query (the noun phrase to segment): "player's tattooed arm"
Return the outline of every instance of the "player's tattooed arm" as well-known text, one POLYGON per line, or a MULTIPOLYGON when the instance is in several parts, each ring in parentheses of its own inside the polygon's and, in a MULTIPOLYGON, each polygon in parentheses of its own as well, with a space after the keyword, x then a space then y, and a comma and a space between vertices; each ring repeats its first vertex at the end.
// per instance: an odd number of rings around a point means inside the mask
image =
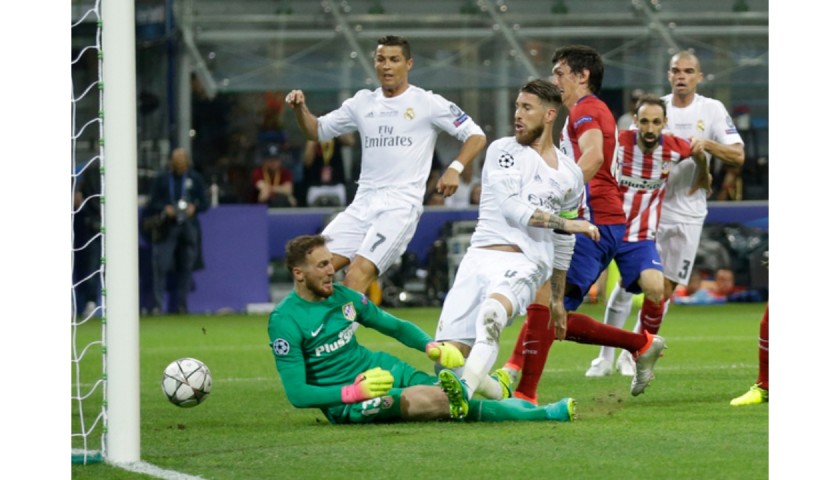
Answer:
POLYGON ((551 313, 551 319, 554 326, 555 334, 555 339, 562 340, 565 338, 567 329, 567 312, 564 305, 564 299, 566 284, 566 270, 561 270, 554 268, 550 279, 551 293, 550 309, 551 313))
POLYGON ((574 220, 566 219, 558 215, 537 209, 532 215, 528 223, 529 226, 541 228, 548 228, 567 233, 581 233, 596 241, 600 240, 600 234, 598 229, 588 221, 577 219, 574 220))
POLYGON ((565 230, 567 220, 555 214, 554 214, 541 210, 535 210, 528 223, 531 227, 546 228, 565 230))

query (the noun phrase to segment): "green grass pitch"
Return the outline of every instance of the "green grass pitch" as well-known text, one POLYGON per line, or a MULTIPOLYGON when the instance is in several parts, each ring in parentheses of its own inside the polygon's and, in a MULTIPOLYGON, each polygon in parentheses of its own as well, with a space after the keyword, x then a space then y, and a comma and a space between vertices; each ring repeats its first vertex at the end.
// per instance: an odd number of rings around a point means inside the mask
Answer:
MULTIPOLYGON (((295 410, 287 401, 274 366, 266 332, 267 316, 233 315, 141 318, 141 459, 158 467, 208 479, 363 478, 539 478, 752 479, 769 477, 769 405, 734 408, 728 402, 756 381, 758 328, 765 304, 733 304, 710 306, 671 306, 661 330, 668 346, 656 369, 656 378, 642 396, 629 395, 630 377, 584 378, 584 373, 599 347, 563 342, 553 346, 539 389, 540 401, 553 401, 568 395, 578 399, 578 421, 571 423, 554 422, 469 424, 449 422, 356 426, 330 426, 318 410, 295 410), (214 389, 204 404, 184 410, 168 403, 160 389, 161 372, 170 361, 187 356, 198 358, 211 367, 214 389)), ((362 328, 358 333, 360 342, 371 349, 389 351, 417 366, 431 370, 431 364, 421 352, 412 351, 377 332, 362 328)), ((72 466, 75 479, 142 479, 150 477, 103 464, 72 466)), ((439 309, 390 309, 394 315, 413 321, 430 333, 435 329, 439 309)), ((508 357, 522 322, 521 316, 503 333, 499 366, 508 357)), ((79 338, 97 338, 102 328, 96 324, 80 330, 79 338)), ((585 305, 581 311, 602 320, 604 305, 585 305)), ((94 377, 102 362, 98 360, 84 363, 85 378, 94 377)))

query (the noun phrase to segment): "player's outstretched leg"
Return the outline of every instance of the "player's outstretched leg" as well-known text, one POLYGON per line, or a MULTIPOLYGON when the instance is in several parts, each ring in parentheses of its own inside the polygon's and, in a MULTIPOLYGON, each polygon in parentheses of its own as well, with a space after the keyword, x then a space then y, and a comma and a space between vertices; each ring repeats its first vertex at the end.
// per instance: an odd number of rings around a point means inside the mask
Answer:
POLYGON ((471 400, 467 420, 474 421, 494 422, 503 421, 549 421, 570 422, 575 419, 576 400, 569 398, 565 398, 559 401, 543 406, 537 406, 526 400, 515 398, 511 398, 502 401, 482 400, 471 400))
POLYGON ((572 422, 576 417, 575 413, 576 409, 576 399, 566 397, 560 400, 560 401, 549 404, 544 407, 549 420, 552 420, 564 422, 572 422))

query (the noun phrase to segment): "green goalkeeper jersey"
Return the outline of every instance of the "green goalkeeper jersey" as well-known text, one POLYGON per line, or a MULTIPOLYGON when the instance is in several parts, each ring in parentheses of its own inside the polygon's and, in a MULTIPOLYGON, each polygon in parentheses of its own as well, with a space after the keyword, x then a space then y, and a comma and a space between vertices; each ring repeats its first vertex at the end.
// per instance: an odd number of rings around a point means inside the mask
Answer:
POLYGON ((334 292, 330 297, 319 302, 309 302, 292 291, 274 310, 269 317, 268 332, 278 371, 287 396, 292 405, 299 408, 323 408, 342 404, 341 387, 352 384, 358 374, 377 366, 387 369, 397 359, 385 353, 371 351, 357 343, 353 322, 372 328, 399 341, 409 347, 423 351, 432 338, 417 326, 407 321, 395 317, 376 306, 366 296, 341 285, 334 285, 334 292))

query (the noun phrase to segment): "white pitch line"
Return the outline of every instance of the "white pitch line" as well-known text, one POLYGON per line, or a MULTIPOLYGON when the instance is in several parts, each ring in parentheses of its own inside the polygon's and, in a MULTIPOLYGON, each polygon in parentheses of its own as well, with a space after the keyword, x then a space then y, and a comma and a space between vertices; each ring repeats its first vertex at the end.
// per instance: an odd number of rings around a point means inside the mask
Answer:
MULTIPOLYGON (((742 369, 757 369, 757 364, 751 364, 739 363, 723 365, 705 365, 701 366, 695 365, 661 365, 658 362, 654 370, 659 371, 670 371, 711 370, 742 369)), ((565 373, 582 371, 578 368, 546 368, 543 372, 560 372, 565 373)))
POLYGON ((206 480, 201 477, 187 474, 176 471, 161 468, 143 461, 137 461, 139 462, 119 463, 110 463, 110 465, 130 471, 147 475, 164 480, 206 480))

